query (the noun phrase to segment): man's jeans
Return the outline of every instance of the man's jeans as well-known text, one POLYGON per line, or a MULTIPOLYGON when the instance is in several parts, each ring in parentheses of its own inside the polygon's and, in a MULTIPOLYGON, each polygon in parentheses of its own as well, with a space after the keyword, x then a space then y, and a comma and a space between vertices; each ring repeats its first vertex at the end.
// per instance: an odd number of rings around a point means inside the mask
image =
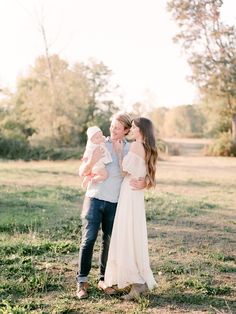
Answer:
POLYGON ((100 272, 99 279, 104 280, 105 269, 107 261, 109 247, 111 234, 116 211, 117 203, 112 203, 94 198, 89 198, 85 197, 83 208, 81 216, 83 225, 82 238, 80 249, 79 258, 79 269, 77 273, 77 282, 87 282, 87 277, 90 271, 92 261, 93 249, 101 224, 102 234, 102 239, 100 255, 100 272))

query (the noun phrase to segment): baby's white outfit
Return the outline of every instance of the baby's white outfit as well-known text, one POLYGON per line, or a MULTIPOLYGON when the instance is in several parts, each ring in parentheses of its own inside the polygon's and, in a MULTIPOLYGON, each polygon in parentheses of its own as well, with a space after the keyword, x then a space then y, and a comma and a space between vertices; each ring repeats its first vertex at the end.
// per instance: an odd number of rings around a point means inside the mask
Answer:
POLYGON ((97 161, 93 167, 92 171, 95 172, 105 167, 105 164, 112 162, 112 158, 110 153, 107 148, 106 149, 105 143, 99 144, 95 144, 88 140, 83 158, 86 158, 91 157, 94 151, 97 147, 101 147, 103 149, 104 155, 102 158, 97 161))

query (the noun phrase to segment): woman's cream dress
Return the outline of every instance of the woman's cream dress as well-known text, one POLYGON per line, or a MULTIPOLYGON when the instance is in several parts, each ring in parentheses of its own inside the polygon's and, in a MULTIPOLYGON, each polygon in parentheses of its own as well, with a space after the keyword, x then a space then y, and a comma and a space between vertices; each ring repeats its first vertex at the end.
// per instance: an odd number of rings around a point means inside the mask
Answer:
POLYGON ((132 152, 129 152, 124 158, 122 164, 123 170, 129 173, 127 174, 124 179, 122 184, 112 233, 105 275, 105 284, 108 286, 117 285, 121 289, 133 283, 146 283, 149 289, 155 288, 156 284, 149 262, 148 247, 147 233, 145 209, 144 198, 144 190, 132 190, 129 182, 131 178, 146 177, 146 165, 144 159, 132 152))

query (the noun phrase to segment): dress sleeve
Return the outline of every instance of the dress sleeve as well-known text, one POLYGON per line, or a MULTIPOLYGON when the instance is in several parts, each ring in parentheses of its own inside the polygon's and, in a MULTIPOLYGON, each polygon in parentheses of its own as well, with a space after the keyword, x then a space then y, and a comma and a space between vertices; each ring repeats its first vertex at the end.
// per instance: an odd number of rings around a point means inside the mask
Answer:
POLYGON ((146 169, 145 165, 145 161, 140 157, 134 153, 130 152, 128 152, 128 153, 124 158, 122 164, 123 171, 127 172, 133 176, 136 177, 140 177, 145 176, 145 169, 146 169))

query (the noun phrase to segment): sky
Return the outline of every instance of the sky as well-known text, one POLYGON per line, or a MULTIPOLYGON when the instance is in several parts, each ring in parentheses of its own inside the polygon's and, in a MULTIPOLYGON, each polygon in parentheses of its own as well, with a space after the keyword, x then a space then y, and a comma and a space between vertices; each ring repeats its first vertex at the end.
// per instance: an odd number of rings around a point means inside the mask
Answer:
MULTIPOLYGON (((90 57, 101 61, 113 71, 113 79, 120 87, 123 106, 129 106, 135 102, 142 102, 154 106, 165 106, 170 107, 178 105, 196 103, 198 96, 196 88, 187 81, 187 76, 191 74, 190 69, 180 47, 171 40, 178 30, 166 9, 166 0, 6 0, 0 0, 0 86, 6 86, 14 90, 18 76, 26 75, 29 68, 38 56, 44 54, 44 46, 43 39, 38 27, 39 21, 43 21, 49 45, 49 52, 58 54, 70 64, 77 62, 86 62, 90 57)), ((229 23, 236 23, 236 10, 234 10, 234 0, 224 0, 223 17, 229 23)))

